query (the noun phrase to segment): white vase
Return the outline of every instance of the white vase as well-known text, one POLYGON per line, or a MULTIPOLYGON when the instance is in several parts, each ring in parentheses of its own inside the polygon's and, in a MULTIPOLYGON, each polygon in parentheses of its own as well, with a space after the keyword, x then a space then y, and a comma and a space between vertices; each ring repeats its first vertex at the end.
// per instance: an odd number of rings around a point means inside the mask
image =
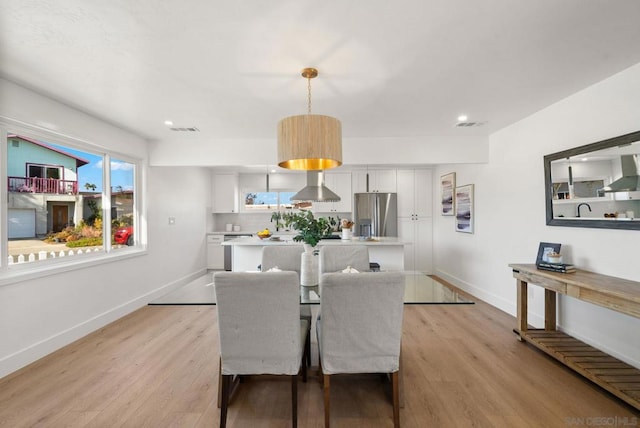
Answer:
POLYGON ((301 259, 300 282, 302 286, 318 286, 318 265, 317 258, 313 252, 313 247, 305 243, 305 252, 301 254, 301 259), (308 245, 309 250, 306 249, 308 245))
POLYGON ((341 239, 344 240, 351 240, 353 235, 352 234, 352 229, 348 228, 343 228, 342 230, 341 239))

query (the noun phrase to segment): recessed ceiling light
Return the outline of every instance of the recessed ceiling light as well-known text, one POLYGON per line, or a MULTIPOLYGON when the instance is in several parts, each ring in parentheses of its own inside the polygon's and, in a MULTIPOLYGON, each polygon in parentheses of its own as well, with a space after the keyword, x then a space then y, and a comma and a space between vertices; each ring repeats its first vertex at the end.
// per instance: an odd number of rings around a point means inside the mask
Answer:
POLYGON ((164 123, 167 126, 173 126, 173 122, 170 120, 165 120, 164 123))
POLYGON ((582 158, 581 161, 584 161, 582 162, 587 161, 588 161, 588 158, 586 157, 582 158))
POLYGON ((272 168, 271 173, 276 173, 276 171, 277 170, 273 169, 272 168))
POLYGON ((461 115, 457 117, 458 121, 462 122, 467 121, 468 117, 465 115, 461 115))

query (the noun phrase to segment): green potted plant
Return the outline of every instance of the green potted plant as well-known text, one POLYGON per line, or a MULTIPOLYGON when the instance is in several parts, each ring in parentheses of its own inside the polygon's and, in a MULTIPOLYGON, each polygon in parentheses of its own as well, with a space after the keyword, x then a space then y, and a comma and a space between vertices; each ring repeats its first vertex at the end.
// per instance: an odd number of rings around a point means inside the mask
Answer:
POLYGON ((276 230, 277 231, 279 231, 281 227, 285 227, 282 221, 283 217, 283 213, 279 211, 273 211, 271 217, 271 223, 275 222, 276 230))
POLYGON ((311 211, 307 210, 293 213, 284 213, 282 217, 285 227, 290 227, 299 233, 292 239, 297 242, 303 242, 311 247, 315 247, 322 238, 331 234, 333 230, 333 226, 329 220, 323 217, 315 218, 311 211))

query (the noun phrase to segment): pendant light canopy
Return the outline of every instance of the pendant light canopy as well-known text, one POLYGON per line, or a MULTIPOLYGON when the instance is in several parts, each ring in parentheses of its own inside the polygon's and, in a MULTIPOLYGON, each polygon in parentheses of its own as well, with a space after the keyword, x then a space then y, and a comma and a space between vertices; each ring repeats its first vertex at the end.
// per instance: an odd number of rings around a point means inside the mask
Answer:
POLYGON ((306 115, 291 116, 278 121, 278 165, 284 168, 299 170, 323 170, 337 167, 342 165, 342 147, 341 124, 338 119, 328 116, 311 114, 311 79, 317 77, 318 71, 313 68, 305 68, 302 72, 302 76, 308 80, 308 111, 306 115))

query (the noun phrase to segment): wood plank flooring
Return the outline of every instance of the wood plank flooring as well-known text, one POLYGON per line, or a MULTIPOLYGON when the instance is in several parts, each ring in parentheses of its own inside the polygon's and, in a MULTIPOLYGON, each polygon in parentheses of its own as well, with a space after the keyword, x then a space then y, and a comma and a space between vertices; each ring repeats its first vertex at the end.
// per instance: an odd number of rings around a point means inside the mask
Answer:
MULTIPOLYGON (((0 427, 218 427, 219 411, 216 405, 218 346, 215 306, 148 306, 0 380, 0 427)), ((403 343, 405 404, 400 414, 402 427, 547 427, 586 426, 598 418, 607 418, 621 426, 640 426, 640 413, 527 343, 518 342, 512 331, 516 322, 514 318, 482 302, 471 305, 405 305, 403 343)), ((376 375, 332 378, 332 427, 392 427, 392 407, 385 393, 387 388, 376 375)), ((290 384, 286 378, 262 377, 250 379, 241 385, 229 410, 229 427, 290 427, 290 384)), ((312 375, 307 384, 299 384, 299 427, 323 427, 322 390, 317 376, 312 375)))

